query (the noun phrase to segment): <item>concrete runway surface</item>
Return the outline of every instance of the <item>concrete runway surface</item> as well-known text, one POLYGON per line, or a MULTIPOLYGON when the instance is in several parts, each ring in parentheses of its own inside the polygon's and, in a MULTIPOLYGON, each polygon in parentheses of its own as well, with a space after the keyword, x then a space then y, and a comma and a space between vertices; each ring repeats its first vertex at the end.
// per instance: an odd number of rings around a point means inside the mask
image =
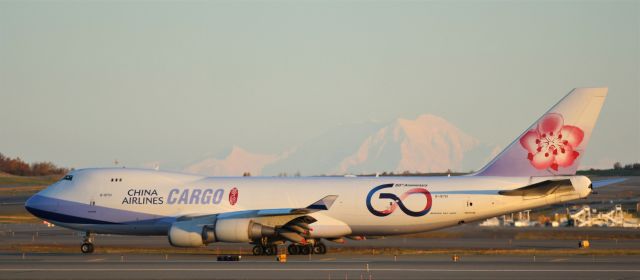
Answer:
POLYGON ((392 237, 362 241, 349 241, 343 245, 329 243, 329 255, 289 256, 288 263, 277 263, 274 256, 244 256, 240 262, 218 262, 210 251, 242 248, 243 252, 249 252, 251 245, 220 243, 209 246, 211 250, 192 254, 181 252, 164 254, 159 252, 165 249, 171 249, 165 237, 102 235, 96 237, 96 253, 89 255, 79 254, 79 247, 82 239, 79 233, 57 227, 49 228, 40 224, 1 224, 0 229, 0 279, 520 279, 640 279, 640 255, 548 255, 480 255, 476 254, 462 255, 460 262, 452 262, 450 254, 399 254, 395 259, 393 254, 331 253, 331 249, 342 247, 360 249, 396 248, 431 249, 510 249, 563 250, 576 248, 577 240, 538 239, 516 239, 514 234, 525 232, 541 234, 562 232, 570 234, 597 236, 626 235, 621 240, 603 239, 592 240, 592 249, 640 249, 640 240, 636 236, 639 229, 513 229, 509 228, 487 229, 471 226, 458 227, 445 231, 450 234, 463 237, 445 238, 392 237), (63 247, 59 253, 44 253, 38 250, 22 254, 20 246, 40 246, 63 247), (151 249, 150 253, 105 253, 101 248, 124 248, 151 249))
POLYGON ((69 254, 28 254, 24 257, 20 254, 1 254, 0 259, 0 279, 546 279, 638 279, 640 275, 640 256, 575 256, 561 257, 497 256, 481 256, 477 255, 461 256, 460 262, 453 262, 449 255, 407 256, 369 256, 342 254, 330 254, 322 256, 290 256, 288 263, 277 263, 273 257, 245 257, 239 262, 217 262, 214 256, 206 255, 128 255, 123 258, 116 254, 95 254, 91 255, 69 254))
MULTIPOLYGON (((415 249, 564 249, 576 249, 580 236, 591 240, 591 249, 640 249, 640 229, 610 228, 593 228, 589 229, 581 228, 512 228, 508 227, 492 228, 484 228, 475 226, 466 225, 439 231, 458 236, 455 234, 465 234, 461 237, 431 238, 393 236, 380 239, 373 239, 361 241, 348 240, 345 244, 325 243, 331 248, 382 248, 415 249), (574 239, 562 239, 543 238, 546 234, 562 232, 577 237, 574 239), (517 238, 517 233, 536 233, 539 237, 535 239, 517 238), (609 236, 622 236, 623 238, 607 237, 609 236)), ((49 228, 41 224, 0 224, 0 254, 2 250, 1 245, 11 244, 44 245, 54 245, 67 246, 79 249, 82 239, 82 233, 58 227, 49 228)), ((97 235, 95 242, 97 250, 102 246, 111 246, 145 248, 171 248, 166 236, 135 236, 113 235, 97 235)), ((252 245, 233 243, 214 243, 209 246, 209 250, 240 249, 249 251, 252 245)))
MULTIPOLYGON (((158 249, 171 248, 164 237, 98 235, 96 239, 97 253, 89 255, 79 254, 80 234, 61 228, 48 228, 42 225, 30 224, 0 225, 0 275, 0 279, 520 279, 640 279, 640 255, 592 256, 586 255, 461 255, 460 262, 453 262, 450 254, 427 255, 411 254, 394 256, 393 254, 376 255, 344 253, 331 253, 331 249, 340 247, 365 248, 427 248, 475 249, 500 248, 511 249, 559 250, 575 248, 577 242, 573 240, 507 240, 510 230, 488 231, 474 227, 461 227, 455 230, 473 233, 474 238, 418 238, 398 237, 361 241, 349 241, 346 245, 329 244, 330 253, 326 255, 290 256, 287 263, 277 263, 274 256, 244 256, 240 262, 218 262, 215 255, 204 253, 158 253, 158 249), (63 246, 67 253, 20 253, 19 245, 63 246), (105 253, 100 251, 102 247, 157 249, 151 253, 105 253)), ((640 245, 638 239, 592 240, 592 248, 611 249, 639 249, 640 245)), ((242 246, 244 252, 249 252, 250 245, 219 243, 210 248, 233 249, 242 246)), ((590 234, 610 234, 612 229, 591 230, 590 234)), ((615 231, 633 234, 638 231, 615 231)))

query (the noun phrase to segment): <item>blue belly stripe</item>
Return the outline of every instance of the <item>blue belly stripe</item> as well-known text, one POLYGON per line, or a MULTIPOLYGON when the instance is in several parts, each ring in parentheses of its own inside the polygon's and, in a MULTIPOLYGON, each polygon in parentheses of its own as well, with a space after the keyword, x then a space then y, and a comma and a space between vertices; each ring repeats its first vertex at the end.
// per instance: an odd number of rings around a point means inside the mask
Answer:
POLYGON ((35 216, 53 222, 57 222, 73 224, 120 224, 124 225, 139 224, 146 224, 171 223, 175 221, 175 217, 169 217, 160 215, 144 213, 129 210, 119 209, 64 200, 39 195, 35 195, 26 202, 25 208, 35 216))
POLYGON ((29 207, 24 207, 35 216, 47 220, 57 222, 67 223, 82 224, 119 224, 119 223, 97 220, 68 215, 52 212, 41 210, 35 208, 29 207))

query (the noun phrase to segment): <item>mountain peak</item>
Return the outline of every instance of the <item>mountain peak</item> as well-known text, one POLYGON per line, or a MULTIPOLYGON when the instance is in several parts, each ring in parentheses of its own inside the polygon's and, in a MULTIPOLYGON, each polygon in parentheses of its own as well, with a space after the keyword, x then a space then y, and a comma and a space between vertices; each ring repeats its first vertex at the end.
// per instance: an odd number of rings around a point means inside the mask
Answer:
POLYGON ((306 175, 361 173, 373 173, 386 171, 401 172, 444 172, 450 169, 458 171, 476 168, 490 156, 491 147, 481 144, 478 140, 462 131, 442 117, 430 114, 422 114, 413 119, 399 118, 387 124, 367 123, 338 126, 316 138, 310 140, 280 154, 265 154, 253 153, 236 145, 232 146, 228 154, 215 158, 208 158, 187 167, 185 171, 209 175, 237 176, 249 171, 252 175, 273 175, 281 173, 293 173, 300 172, 306 175))
POLYGON ((419 116, 414 120, 400 118, 391 124, 382 128, 376 133, 363 141, 357 152, 343 160, 336 171, 340 173, 372 173, 381 171, 380 165, 372 162, 388 162, 387 166, 392 163, 391 171, 398 172, 408 171, 433 172, 442 172, 451 169, 460 169, 464 153, 479 145, 479 141, 463 132, 441 117, 429 114, 424 114, 419 116))

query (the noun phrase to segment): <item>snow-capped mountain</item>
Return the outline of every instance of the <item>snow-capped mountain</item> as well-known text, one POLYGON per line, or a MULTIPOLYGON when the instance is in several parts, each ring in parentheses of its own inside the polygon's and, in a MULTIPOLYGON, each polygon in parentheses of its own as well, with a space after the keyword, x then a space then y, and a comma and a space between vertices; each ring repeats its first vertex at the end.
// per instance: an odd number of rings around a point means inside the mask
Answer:
POLYGON ((271 164, 281 159, 281 156, 276 155, 258 154, 251 153, 235 145, 224 159, 208 158, 187 166, 184 170, 185 172, 205 175, 218 176, 239 176, 246 172, 248 172, 254 175, 258 175, 262 173, 262 170, 266 165, 271 164))
POLYGON ((251 153, 235 146, 225 159, 208 158, 186 167, 184 171, 208 175, 225 176, 238 176, 250 171, 252 175, 264 175, 269 176, 284 173, 291 174, 298 173, 304 175, 341 174, 357 174, 383 172, 444 172, 448 170, 461 171, 477 170, 500 150, 495 147, 489 147, 442 118, 437 116, 425 114, 414 120, 398 119, 386 125, 372 122, 339 126, 280 155, 268 155, 251 153))
POLYGON ((415 120, 399 119, 391 124, 380 129, 374 134, 366 138, 355 153, 341 161, 335 172, 339 174, 348 173, 373 173, 383 171, 401 172, 405 171, 436 172, 444 172, 448 170, 461 170, 464 157, 467 152, 479 146, 479 141, 465 133, 442 118, 432 115, 421 115, 415 120))

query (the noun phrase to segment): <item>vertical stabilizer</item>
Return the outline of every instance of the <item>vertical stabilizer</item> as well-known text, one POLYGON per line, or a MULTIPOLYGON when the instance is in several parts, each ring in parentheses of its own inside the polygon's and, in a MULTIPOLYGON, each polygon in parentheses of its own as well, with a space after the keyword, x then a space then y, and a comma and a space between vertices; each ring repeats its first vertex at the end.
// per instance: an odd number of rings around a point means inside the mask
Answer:
POLYGON ((538 176, 575 175, 579 163, 582 158, 608 91, 608 88, 578 88, 573 90, 532 125, 486 166, 474 175, 479 176, 538 176))

